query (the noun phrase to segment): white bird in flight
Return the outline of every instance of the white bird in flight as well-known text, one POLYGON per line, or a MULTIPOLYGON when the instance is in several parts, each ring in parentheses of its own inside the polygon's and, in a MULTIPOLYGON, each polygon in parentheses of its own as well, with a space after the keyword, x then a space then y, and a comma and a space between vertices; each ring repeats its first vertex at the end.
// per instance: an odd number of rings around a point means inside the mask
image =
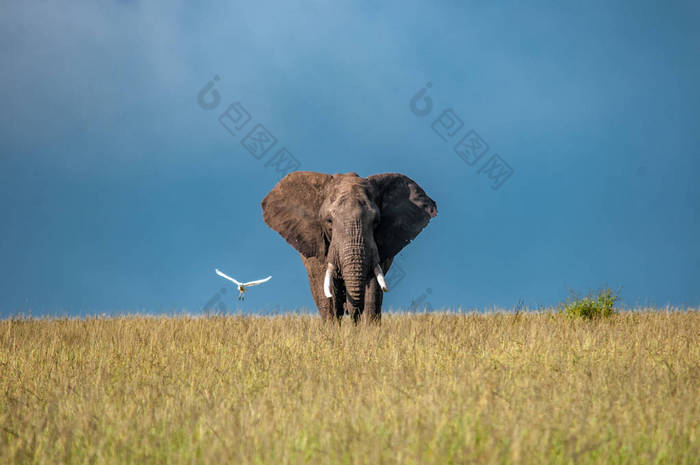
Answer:
POLYGON ((239 295, 238 300, 244 300, 244 294, 247 288, 269 281, 271 279, 271 275, 266 278, 258 280, 242 283, 231 277, 216 269, 216 273, 220 276, 236 284, 239 291, 239 295))

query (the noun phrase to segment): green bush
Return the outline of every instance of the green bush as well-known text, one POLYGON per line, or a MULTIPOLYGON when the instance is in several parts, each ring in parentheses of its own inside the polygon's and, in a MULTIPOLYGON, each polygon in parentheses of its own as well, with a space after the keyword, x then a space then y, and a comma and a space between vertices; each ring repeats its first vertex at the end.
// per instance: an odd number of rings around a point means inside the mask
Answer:
POLYGON ((606 288, 599 291, 594 295, 591 291, 585 297, 580 297, 572 291, 569 299, 560 306, 562 312, 572 318, 592 319, 599 318, 608 317, 616 313, 614 307, 615 303, 618 299, 618 295, 609 288, 606 288))

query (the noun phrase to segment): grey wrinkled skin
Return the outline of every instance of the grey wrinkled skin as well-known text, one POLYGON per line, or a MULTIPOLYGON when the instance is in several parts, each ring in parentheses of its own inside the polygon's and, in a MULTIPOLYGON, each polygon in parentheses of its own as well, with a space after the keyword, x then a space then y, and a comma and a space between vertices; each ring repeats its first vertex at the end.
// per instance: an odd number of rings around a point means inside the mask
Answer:
POLYGON ((363 178, 354 173, 328 175, 322 173, 299 171, 285 176, 262 201, 263 216, 267 225, 278 233, 299 252, 307 271, 313 298, 324 321, 339 321, 346 312, 357 322, 361 317, 377 323, 381 318, 382 292, 373 271, 375 265, 379 264, 384 273, 388 272, 395 255, 414 239, 437 213, 436 203, 413 180, 399 173, 386 173, 363 178), (328 263, 335 265, 331 288, 332 298, 324 297, 323 282, 328 263))

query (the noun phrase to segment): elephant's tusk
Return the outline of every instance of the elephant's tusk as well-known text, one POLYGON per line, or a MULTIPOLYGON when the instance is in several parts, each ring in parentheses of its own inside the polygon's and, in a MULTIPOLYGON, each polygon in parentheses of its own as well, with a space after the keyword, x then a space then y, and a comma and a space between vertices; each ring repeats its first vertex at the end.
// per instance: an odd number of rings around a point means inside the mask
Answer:
POLYGON ((376 276, 378 283, 383 292, 388 292, 388 290, 383 272, 379 264, 377 264, 374 268, 374 272, 376 276))
POLYGON ((325 274, 323 288, 324 286, 324 293, 327 298, 331 298, 332 296, 331 289, 331 276, 335 269, 334 265, 332 263, 328 263, 328 266, 325 274))

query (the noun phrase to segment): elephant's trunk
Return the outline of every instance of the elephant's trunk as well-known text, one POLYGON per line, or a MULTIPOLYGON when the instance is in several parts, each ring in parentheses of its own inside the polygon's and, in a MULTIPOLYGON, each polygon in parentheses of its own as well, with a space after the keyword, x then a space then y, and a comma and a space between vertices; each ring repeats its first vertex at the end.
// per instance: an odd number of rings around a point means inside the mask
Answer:
POLYGON ((343 279, 344 279, 347 296, 349 301, 354 308, 360 309, 363 307, 365 286, 366 267, 364 257, 358 253, 355 252, 351 253, 347 253, 341 257, 343 279))
POLYGON ((366 255, 365 241, 361 234, 356 235, 351 235, 352 239, 343 245, 339 258, 343 278, 345 285, 348 301, 355 311, 361 311, 364 305, 364 297, 366 281, 368 270, 366 255))

